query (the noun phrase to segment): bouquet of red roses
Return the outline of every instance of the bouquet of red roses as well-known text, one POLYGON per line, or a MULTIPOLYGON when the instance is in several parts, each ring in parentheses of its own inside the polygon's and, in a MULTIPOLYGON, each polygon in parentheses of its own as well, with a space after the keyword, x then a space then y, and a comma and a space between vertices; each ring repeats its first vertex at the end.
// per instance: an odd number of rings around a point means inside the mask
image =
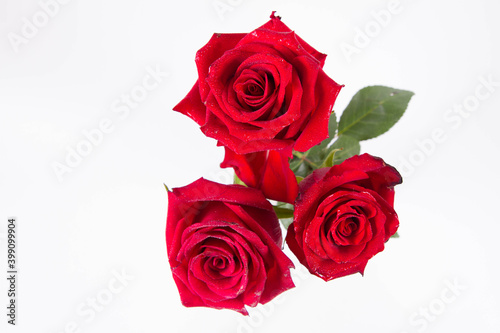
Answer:
POLYGON ((399 172, 380 158, 360 153, 360 141, 373 138, 389 130, 402 116, 413 94, 407 91, 380 86, 369 86, 356 93, 338 121, 332 107, 342 87, 324 73, 323 68, 326 55, 317 51, 292 31, 273 12, 270 21, 248 34, 216 34, 196 54, 198 79, 189 93, 174 109, 194 120, 206 136, 216 139, 226 152, 220 167, 233 167, 235 172, 235 185, 222 185, 202 178, 189 185, 169 190, 166 238, 169 263, 183 304, 187 306, 202 306, 220 309, 231 309, 247 315, 246 307, 265 303, 294 286, 290 273, 293 263, 283 252, 283 239, 280 220, 286 230, 286 243, 295 256, 310 272, 326 281, 358 272, 362 274, 369 259, 384 249, 385 242, 395 235, 399 225, 398 217, 393 207, 394 186, 403 182, 399 172))

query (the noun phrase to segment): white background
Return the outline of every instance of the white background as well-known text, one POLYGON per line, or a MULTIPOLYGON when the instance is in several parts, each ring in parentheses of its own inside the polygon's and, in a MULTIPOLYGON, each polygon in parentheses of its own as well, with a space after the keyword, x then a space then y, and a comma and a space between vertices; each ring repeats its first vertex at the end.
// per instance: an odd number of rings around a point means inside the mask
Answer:
POLYGON ((498 255, 500 248, 499 192, 500 180, 498 175, 500 82, 498 1, 461 1, 401 0, 398 12, 382 27, 373 14, 389 9, 389 1, 268 1, 246 0, 154 1, 68 1, 46 23, 38 1, 0 0, 0 235, 0 299, 1 332, 378 332, 500 332, 500 297, 498 255), (328 55, 324 71, 336 81, 345 85, 334 108, 340 114, 358 88, 377 83, 416 92, 404 117, 389 133, 362 144, 362 151, 383 157, 389 163, 399 167, 405 179, 396 192, 396 208, 400 216, 400 239, 390 239, 384 251, 369 261, 364 278, 357 274, 327 283, 300 270, 294 277, 298 286, 270 305, 252 310, 250 319, 229 311, 182 307, 168 266, 164 236, 167 201, 163 183, 176 188, 203 177, 228 184, 232 176, 231 170, 218 170, 223 154, 212 139, 205 138, 191 119, 170 110, 196 82, 195 52, 208 41, 213 32, 248 32, 266 22, 272 10, 277 10, 285 23, 313 46, 328 55), (18 326, 7 325, 6 243, 5 236, 8 216, 17 216, 19 241, 18 326), (91 146, 91 152, 58 179, 53 163, 64 163, 70 151, 86 144, 83 132, 95 130, 103 119, 109 119, 113 129, 91 146), (134 109, 123 109, 122 96, 138 90, 149 68, 169 73, 134 109), (26 20, 41 26, 16 47, 10 41, 14 33, 21 39, 26 20), (348 57, 340 47, 351 44, 358 52, 348 57), (496 82, 488 91, 479 78, 496 82), (131 278, 121 283, 114 276, 124 273, 131 278), (432 141, 434 131, 441 132, 441 142, 432 141), (452 112, 455 105, 465 110, 462 115, 452 112), (368 29, 368 41, 358 36, 368 29))

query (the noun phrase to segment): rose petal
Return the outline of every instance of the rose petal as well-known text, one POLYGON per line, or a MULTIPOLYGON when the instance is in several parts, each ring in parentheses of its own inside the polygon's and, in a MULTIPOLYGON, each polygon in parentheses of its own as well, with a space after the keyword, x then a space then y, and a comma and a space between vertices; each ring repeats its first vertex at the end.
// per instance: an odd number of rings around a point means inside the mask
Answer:
MULTIPOLYGON (((274 14, 270 17, 272 19, 258 29, 267 30, 282 32, 289 32, 292 30, 284 24, 279 17, 275 17, 274 14)), ((326 58, 326 54, 321 53, 312 47, 301 38, 297 34, 295 36, 300 45, 312 56, 317 59, 320 63, 321 67, 323 67, 326 58)))
POLYGON ((196 59, 195 59, 198 71, 199 81, 199 88, 201 100, 205 101, 208 95, 209 87, 205 80, 208 75, 211 64, 218 59, 228 50, 233 49, 236 45, 246 34, 233 34, 235 33, 225 34, 215 33, 206 45, 199 50, 196 54, 196 59))
POLYGON ((328 123, 332 112, 333 106, 338 94, 343 86, 338 84, 330 78, 321 70, 318 74, 316 89, 316 96, 318 96, 316 103, 317 107, 311 115, 311 117, 302 133, 297 140, 295 146, 295 150, 305 152, 328 137, 328 123))
POLYGON ((194 120, 197 124, 201 126, 205 124, 206 120, 206 108, 204 104, 200 98, 199 86, 199 82, 197 81, 186 97, 179 102, 173 109, 173 110, 181 113, 189 117, 194 120))

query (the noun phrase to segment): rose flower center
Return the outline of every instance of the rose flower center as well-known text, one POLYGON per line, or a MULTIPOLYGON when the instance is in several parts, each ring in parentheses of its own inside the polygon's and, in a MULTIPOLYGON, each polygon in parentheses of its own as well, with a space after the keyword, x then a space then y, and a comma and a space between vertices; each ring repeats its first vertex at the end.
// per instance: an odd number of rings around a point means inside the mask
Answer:
POLYGON ((226 265, 226 261, 220 257, 213 257, 212 262, 212 266, 217 269, 224 269, 226 265))
POLYGON ((342 206, 332 209, 325 219, 323 230, 325 236, 331 244, 335 244, 335 246, 350 246, 363 244, 371 238, 371 228, 369 219, 361 208, 344 203, 342 206))
POLYGON ((342 237, 348 237, 352 235, 358 228, 358 224, 356 220, 352 218, 348 218, 348 219, 342 221, 339 225, 337 229, 337 234, 342 237))
POLYGON ((272 75, 262 70, 245 69, 235 81, 233 87, 240 105, 253 111, 258 110, 266 104, 275 91, 275 84, 272 75))
POLYGON ((263 93, 263 89, 258 85, 253 83, 249 83, 251 84, 246 85, 245 90, 246 95, 257 96, 261 96, 263 93))

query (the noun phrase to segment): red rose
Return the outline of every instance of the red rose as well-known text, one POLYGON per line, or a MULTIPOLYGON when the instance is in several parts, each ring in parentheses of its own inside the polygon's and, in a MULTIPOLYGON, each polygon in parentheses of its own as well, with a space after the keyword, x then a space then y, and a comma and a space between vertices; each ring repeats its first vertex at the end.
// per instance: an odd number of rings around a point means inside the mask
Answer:
POLYGON ((226 147, 224 160, 221 164, 221 168, 229 167, 233 167, 237 176, 241 180, 248 186, 259 189, 262 191, 266 198, 294 204, 298 191, 298 186, 295 174, 290 168, 289 163, 289 159, 285 154, 275 151, 266 151, 240 155, 235 153, 226 147))
POLYGON ((293 287, 289 269, 294 265, 281 250, 282 238, 279 223, 271 205, 258 190, 237 185, 224 185, 208 181, 202 178, 187 186, 175 189, 168 193, 168 209, 166 237, 168 256, 174 279, 179 291, 182 303, 187 307, 204 306, 219 309, 232 309, 244 314, 248 314, 244 306, 254 306, 268 302, 280 293, 293 287))
POLYGON ((358 272, 362 274, 369 259, 384 248, 384 244, 397 230, 399 223, 397 215, 393 208, 394 193, 393 186, 402 182, 401 176, 392 166, 385 164, 382 159, 366 154, 346 159, 342 164, 316 170, 299 184, 299 195, 295 205, 294 222, 289 226, 286 240, 290 248, 300 261, 311 273, 320 277, 326 281, 358 272))
POLYGON ((238 154, 243 154, 260 151, 285 149, 287 154, 291 155, 292 148, 298 151, 304 152, 328 137, 328 122, 335 99, 342 87, 327 76, 322 69, 326 55, 319 52, 304 41, 272 14, 270 22, 248 34, 214 34, 210 41, 196 53, 196 61, 199 78, 188 95, 173 109, 190 117, 199 124, 204 134, 217 140, 238 154))

